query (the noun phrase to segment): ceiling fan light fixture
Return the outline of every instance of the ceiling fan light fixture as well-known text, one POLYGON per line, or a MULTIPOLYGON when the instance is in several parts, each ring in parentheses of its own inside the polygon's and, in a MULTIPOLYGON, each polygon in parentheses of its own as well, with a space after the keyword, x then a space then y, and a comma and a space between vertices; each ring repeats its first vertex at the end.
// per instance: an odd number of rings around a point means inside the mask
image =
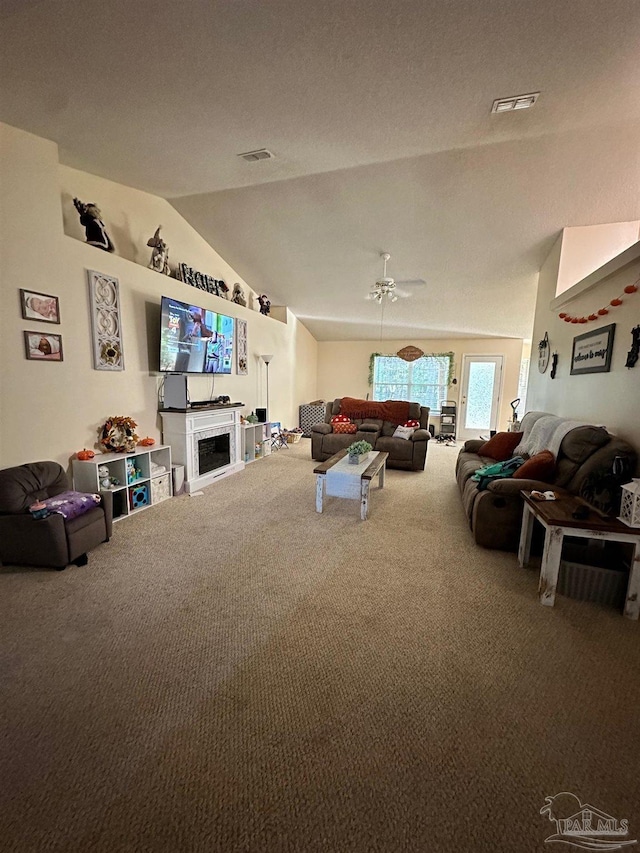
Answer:
POLYGON ((398 298, 398 294, 396 290, 396 283, 394 278, 387 275, 387 263, 391 257, 390 253, 381 251, 380 256, 383 261, 383 274, 381 278, 377 279, 372 289, 369 294, 369 298, 374 299, 378 304, 382 304, 383 298, 386 296, 390 302, 396 302, 398 298))

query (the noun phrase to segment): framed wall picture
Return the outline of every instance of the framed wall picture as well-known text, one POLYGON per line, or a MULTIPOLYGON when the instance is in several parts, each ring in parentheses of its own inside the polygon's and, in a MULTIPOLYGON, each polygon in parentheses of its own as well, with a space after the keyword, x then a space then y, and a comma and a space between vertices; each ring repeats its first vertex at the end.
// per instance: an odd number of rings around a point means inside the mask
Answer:
POLYGON ((613 344, 616 324, 610 324, 574 337, 570 375, 610 372, 613 344))
POLYGON ((63 361, 62 336, 57 334, 51 334, 33 331, 24 331, 26 358, 30 360, 47 361, 55 361, 59 362, 63 361))
POLYGON ((40 321, 58 324, 60 323, 59 301, 58 297, 51 295, 32 291, 21 288, 19 292, 23 319, 40 321))

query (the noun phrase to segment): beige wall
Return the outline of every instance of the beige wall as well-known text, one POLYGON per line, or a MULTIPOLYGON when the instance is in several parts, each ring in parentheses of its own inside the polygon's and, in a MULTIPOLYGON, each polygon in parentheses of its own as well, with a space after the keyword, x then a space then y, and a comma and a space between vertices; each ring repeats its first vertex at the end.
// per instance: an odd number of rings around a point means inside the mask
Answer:
POLYGON ((599 268, 638 240, 640 235, 640 220, 586 226, 574 226, 563 229, 561 237, 561 255, 555 294, 560 294, 599 268))
MULTIPOLYGON (((0 243, 3 333, 0 338, 1 376, 0 465, 5 466, 41 459, 55 459, 65 465, 76 449, 95 446, 98 428, 109 415, 131 415, 138 423, 138 433, 161 439, 156 395, 162 378, 156 374, 160 296, 165 294, 248 320, 249 376, 215 376, 214 395, 225 394, 246 404, 245 412, 265 404, 265 369, 258 356, 262 353, 274 353, 270 369, 270 416, 288 426, 298 425, 298 405, 316 397, 317 344, 308 331, 289 311, 285 323, 208 294, 145 268, 151 253, 145 243, 161 223, 173 265, 179 260, 230 284, 242 280, 165 200, 59 165, 56 144, 0 124, 0 243), (126 369, 122 372, 96 372, 93 368, 86 269, 95 269, 119 279, 126 369), (98 203, 119 256, 87 246, 72 203, 73 196, 98 203), (18 292, 21 286, 60 297, 61 325, 21 320, 18 292), (23 333, 25 329, 61 333, 65 360, 61 363, 27 361, 24 354, 23 333)), ((188 377, 191 399, 208 399, 211 394, 211 377, 188 377)))
POLYGON ((636 281, 640 275, 640 262, 636 262, 560 308, 552 310, 549 305, 555 294, 559 254, 559 242, 554 249, 541 269, 534 327, 527 409, 548 411, 559 415, 604 425, 628 440, 640 451, 640 364, 633 369, 625 368, 626 355, 631 345, 631 329, 640 323, 640 292, 625 298, 624 304, 617 308, 611 308, 608 316, 588 324, 567 324, 557 316, 560 311, 581 316, 596 312, 622 293, 625 286, 636 281), (571 376, 570 372, 573 338, 589 329, 601 327, 610 323, 616 324, 611 372, 571 376), (537 344, 544 336, 548 332, 552 354, 557 351, 559 356, 557 376, 551 380, 549 369, 545 374, 540 374, 537 367, 537 344))
POLYGON ((519 371, 522 351, 522 339, 453 339, 385 341, 381 344, 369 341, 343 342, 319 342, 318 347, 318 398, 328 400, 343 396, 365 397, 371 391, 368 386, 369 360, 372 352, 394 353, 410 344, 418 347, 426 353, 454 351, 455 372, 459 383, 450 386, 448 398, 458 402, 462 378, 462 359, 464 355, 502 355, 504 359, 503 382, 501 391, 499 425, 500 429, 506 429, 512 413, 509 402, 517 396, 519 371))

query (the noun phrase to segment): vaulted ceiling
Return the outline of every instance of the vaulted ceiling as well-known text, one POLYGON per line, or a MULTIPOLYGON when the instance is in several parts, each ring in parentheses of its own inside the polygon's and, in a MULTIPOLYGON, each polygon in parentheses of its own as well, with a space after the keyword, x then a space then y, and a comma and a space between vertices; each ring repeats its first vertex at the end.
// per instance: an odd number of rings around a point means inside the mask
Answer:
POLYGON ((561 227, 640 218, 640 7, 635 0, 397 0, 188 0, 103 0, 98 6, 77 0, 0 0, 2 32, 0 119, 55 141, 66 164, 166 197, 256 290, 291 308, 319 340, 377 339, 384 338, 530 335, 538 271, 561 227), (426 285, 405 288, 410 295, 383 308, 364 298, 382 270, 380 251, 392 252, 389 273, 397 279, 424 278, 426 285), (534 109, 495 115, 490 112, 494 98, 541 91, 534 109), (248 164, 236 154, 264 146, 275 154, 272 159, 248 164))

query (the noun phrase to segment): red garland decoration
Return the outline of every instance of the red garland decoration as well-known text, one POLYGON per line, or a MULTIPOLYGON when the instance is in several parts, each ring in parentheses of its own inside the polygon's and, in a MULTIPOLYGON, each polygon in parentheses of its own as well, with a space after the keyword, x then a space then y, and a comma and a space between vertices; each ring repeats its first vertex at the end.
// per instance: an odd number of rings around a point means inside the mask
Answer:
POLYGON ((584 324, 598 319, 609 314, 609 307, 617 307, 623 304, 623 297, 625 294, 630 295, 637 292, 639 289, 640 277, 635 283, 625 286, 623 293, 610 301, 609 306, 600 308, 597 312, 592 313, 587 316, 577 317, 564 312, 559 313, 558 317, 568 323, 579 324, 584 324))

